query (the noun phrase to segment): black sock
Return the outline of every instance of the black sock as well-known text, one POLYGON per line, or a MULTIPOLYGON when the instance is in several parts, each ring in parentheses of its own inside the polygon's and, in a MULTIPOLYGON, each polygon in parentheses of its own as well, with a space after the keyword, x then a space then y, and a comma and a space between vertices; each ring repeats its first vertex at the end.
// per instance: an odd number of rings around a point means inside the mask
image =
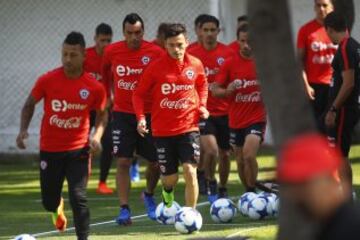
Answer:
POLYGON ((122 207, 120 208, 122 208, 130 210, 129 205, 128 204, 124 204, 120 206, 122 207))
POLYGON ((151 197, 155 194, 152 193, 149 193, 145 191, 144 190, 144 195, 147 197, 151 197))
POLYGON ((252 192, 256 193, 256 188, 254 187, 247 187, 246 190, 246 192, 252 192))
POLYGON ((163 188, 165 192, 170 193, 173 191, 173 188, 170 188, 168 189, 164 187, 165 188, 163 188))

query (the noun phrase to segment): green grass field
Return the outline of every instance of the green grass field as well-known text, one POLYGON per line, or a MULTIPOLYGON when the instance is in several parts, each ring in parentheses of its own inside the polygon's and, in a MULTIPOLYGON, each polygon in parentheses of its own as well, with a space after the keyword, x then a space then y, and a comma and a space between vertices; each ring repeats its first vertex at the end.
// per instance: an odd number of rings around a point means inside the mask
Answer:
MULTIPOLYGON (((88 196, 91 215, 91 228, 91 239, 95 240, 104 239, 144 239, 148 240, 155 239, 194 239, 210 237, 221 237, 250 236, 254 239, 263 240, 275 239, 277 228, 276 219, 269 219, 258 221, 251 220, 238 214, 231 224, 214 224, 209 215, 209 205, 203 205, 198 208, 203 216, 203 226, 200 232, 192 235, 182 235, 176 232, 173 226, 162 226, 144 216, 145 212, 140 196, 145 184, 143 178, 140 182, 133 184, 130 203, 133 216, 137 216, 130 227, 117 226, 113 220, 117 215, 119 209, 116 194, 109 196, 100 196, 95 193, 98 176, 98 167, 94 166, 88 189, 88 196)), ((54 230, 49 214, 41 207, 37 165, 35 160, 24 161, 19 162, 7 163, 0 162, 0 239, 10 239, 16 235, 24 233, 35 234, 47 232, 54 230)), ((274 177, 274 156, 268 151, 262 151, 258 159, 260 167, 259 179, 274 177)), ((354 172, 354 181, 359 197, 360 171, 360 145, 352 148, 351 154, 354 172)), ((230 196, 238 197, 243 193, 243 189, 238 179, 234 162, 232 162, 232 170, 229 183, 229 190, 230 196)), ((37 237, 37 239, 75 239, 74 231, 68 231, 64 233, 51 233, 37 237)), ((184 184, 181 180, 176 190, 176 201, 183 205, 184 200, 183 193, 184 184)), ((66 199, 65 206, 67 215, 69 220, 68 227, 72 227, 72 216, 69 204, 66 199)), ((112 168, 108 182, 111 187, 115 188, 115 169, 112 168)), ((160 187, 158 187, 156 194, 158 202, 160 201, 160 187)), ((199 203, 207 202, 204 196, 199 198, 199 203)), ((67 184, 64 188, 64 196, 67 200, 67 184)), ((141 171, 143 176, 144 167, 141 171)))

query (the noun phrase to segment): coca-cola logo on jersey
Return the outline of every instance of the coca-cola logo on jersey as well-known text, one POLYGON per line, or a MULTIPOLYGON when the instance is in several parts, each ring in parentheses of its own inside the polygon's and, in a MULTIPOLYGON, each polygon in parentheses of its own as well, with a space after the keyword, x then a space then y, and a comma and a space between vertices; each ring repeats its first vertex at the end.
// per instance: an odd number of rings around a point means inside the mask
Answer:
POLYGON ((176 100, 170 100, 167 98, 165 98, 161 100, 160 105, 161 108, 176 109, 187 109, 191 100, 188 98, 183 98, 176 100))
POLYGON ((50 118, 49 122, 51 126, 55 126, 59 128, 68 129, 79 128, 81 123, 82 117, 73 117, 65 119, 59 118, 58 115, 52 115, 50 118))
POLYGON ((129 82, 125 81, 122 79, 120 80, 119 80, 117 85, 119 89, 127 90, 131 90, 131 91, 135 90, 137 83, 137 81, 129 82))
POLYGON ((333 54, 327 54, 325 55, 314 55, 312 59, 312 62, 315 64, 331 64, 333 60, 334 56, 333 54))
POLYGON ((258 86, 258 80, 254 79, 253 80, 241 79, 236 79, 231 83, 234 84, 235 89, 244 89, 248 87, 257 86, 258 86))
POLYGON ((68 110, 74 110, 81 111, 87 108, 87 104, 73 103, 69 103, 65 100, 63 100, 53 99, 51 102, 51 106, 53 111, 56 112, 65 112, 68 110))
POLYGON ((260 102, 261 100, 261 93, 258 91, 248 94, 246 94, 238 93, 235 98, 235 102, 260 102))
POLYGON ((130 68, 129 66, 119 65, 116 68, 116 72, 120 77, 134 75, 140 75, 142 73, 143 69, 141 68, 130 68))
POLYGON ((329 49, 337 50, 338 46, 331 43, 326 43, 317 41, 313 41, 312 43, 311 41, 311 47, 312 51, 316 52, 323 51, 329 49))
POLYGON ((173 94, 177 92, 178 91, 186 91, 193 90, 194 88, 194 86, 190 84, 183 84, 167 83, 163 83, 161 86, 161 90, 162 94, 167 95, 171 93, 173 94))
POLYGON ((219 68, 216 68, 212 69, 208 67, 205 67, 204 71, 205 69, 205 74, 206 76, 215 75, 219 72, 219 68))

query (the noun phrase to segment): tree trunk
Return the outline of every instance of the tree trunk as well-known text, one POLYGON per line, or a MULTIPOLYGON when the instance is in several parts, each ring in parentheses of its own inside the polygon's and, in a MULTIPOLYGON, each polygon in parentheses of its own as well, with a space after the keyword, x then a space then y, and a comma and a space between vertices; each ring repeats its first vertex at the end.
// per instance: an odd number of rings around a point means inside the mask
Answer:
MULTIPOLYGON (((288 10, 288 4, 286 0, 248 0, 248 10, 250 26, 250 38, 254 51, 258 77, 262 88, 262 94, 270 120, 271 124, 275 147, 279 151, 284 142, 293 137, 299 134, 312 131, 316 131, 309 100, 305 93, 304 84, 302 80, 299 67, 296 61, 288 10)), ((298 208, 288 199, 282 194, 280 187, 281 203, 281 209, 279 219, 279 226, 278 239, 290 240, 313 240, 316 229, 316 224, 306 219, 298 208)))

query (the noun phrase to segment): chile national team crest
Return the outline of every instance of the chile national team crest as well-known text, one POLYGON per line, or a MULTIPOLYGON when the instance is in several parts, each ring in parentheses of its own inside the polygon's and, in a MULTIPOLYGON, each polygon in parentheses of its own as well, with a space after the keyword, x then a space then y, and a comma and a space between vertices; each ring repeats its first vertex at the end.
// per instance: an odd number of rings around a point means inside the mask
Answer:
POLYGON ((79 93, 81 98, 81 99, 86 100, 88 97, 90 93, 87 89, 81 89, 79 93))
POLYGON ((218 65, 222 65, 224 63, 225 59, 222 57, 218 57, 217 60, 218 65))
POLYGON ((185 74, 188 79, 191 80, 194 78, 195 74, 195 72, 191 69, 187 69, 189 70, 186 70, 185 74))
POLYGON ((143 64, 143 65, 147 65, 150 61, 150 58, 147 56, 143 56, 141 59, 141 60, 143 64))

